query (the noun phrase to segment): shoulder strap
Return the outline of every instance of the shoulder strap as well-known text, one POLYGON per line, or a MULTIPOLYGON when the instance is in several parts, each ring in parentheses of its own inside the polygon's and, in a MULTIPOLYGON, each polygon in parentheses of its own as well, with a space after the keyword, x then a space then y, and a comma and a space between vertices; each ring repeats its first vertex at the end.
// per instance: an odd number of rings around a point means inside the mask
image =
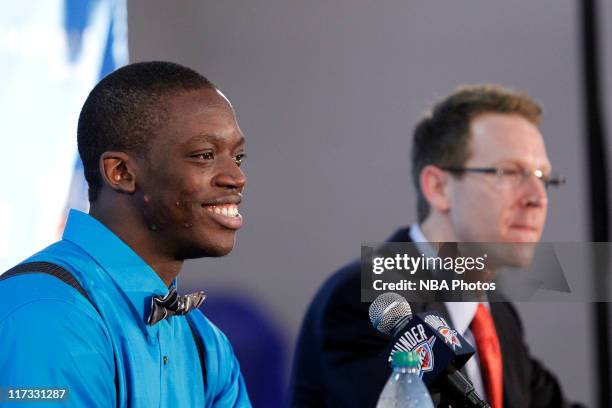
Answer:
POLYGON ((207 380, 207 371, 205 361, 205 350, 201 336, 198 335, 195 325, 187 315, 186 318, 196 346, 201 368, 202 374, 203 384, 204 390, 206 390, 207 380))
POLYGON ((18 275, 36 273, 43 273, 51 275, 59 279, 75 289, 93 305, 93 303, 85 291, 80 284, 69 271, 59 265, 48 262, 30 262, 17 265, 4 273, 0 277, 0 281, 18 275))
MULTIPOLYGON (((19 275, 35 273, 43 273, 48 274, 57 278, 75 289, 98 310, 96 306, 83 288, 70 272, 61 266, 48 262, 32 262, 20 264, 0 275, 0 281, 19 275)), ((190 319, 186 318, 196 346, 202 371, 203 385, 205 391, 206 387, 207 379, 206 375, 205 351, 202 339, 198 334, 196 329, 190 319)), ((118 392, 118 385, 117 378, 115 378, 115 384, 118 392)))

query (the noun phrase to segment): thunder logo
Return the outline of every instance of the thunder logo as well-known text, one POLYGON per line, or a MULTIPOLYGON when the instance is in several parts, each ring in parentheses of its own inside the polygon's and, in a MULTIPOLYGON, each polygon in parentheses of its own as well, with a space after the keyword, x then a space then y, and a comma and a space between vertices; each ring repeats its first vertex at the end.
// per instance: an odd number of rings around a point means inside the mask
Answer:
POLYGON ((451 329, 445 319, 439 316, 435 315, 427 315, 424 320, 428 324, 442 336, 445 342, 451 346, 454 351, 457 347, 461 348, 462 346, 458 338, 456 330, 451 329))
POLYGON ((461 344, 457 336, 457 332, 455 330, 451 329, 448 327, 440 327, 439 329, 438 327, 438 332, 442 335, 446 343, 450 345, 454 351, 457 347, 461 347, 461 344))
POLYGON ((419 358, 420 367, 419 374, 422 377, 425 372, 433 371, 434 365, 434 356, 432 350, 432 348, 435 342, 436 338, 432 336, 427 341, 422 343, 417 346, 414 350, 418 354, 419 358))
POLYGON ((419 358, 419 376, 422 377, 425 372, 433 371, 434 367, 434 357, 432 349, 434 344, 436 340, 436 336, 432 336, 428 339, 418 344, 412 348, 408 346, 404 345, 396 344, 393 349, 389 357, 389 359, 391 362, 393 354, 397 351, 415 351, 419 358))

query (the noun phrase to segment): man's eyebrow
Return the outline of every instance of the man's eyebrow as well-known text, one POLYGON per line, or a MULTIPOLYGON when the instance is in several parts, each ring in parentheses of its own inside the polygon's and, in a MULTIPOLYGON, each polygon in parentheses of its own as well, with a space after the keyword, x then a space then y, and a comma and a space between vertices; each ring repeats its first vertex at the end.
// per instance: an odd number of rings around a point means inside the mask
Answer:
POLYGON ((214 134, 198 134, 194 136, 193 136, 187 140, 187 143, 200 142, 204 142, 219 143, 221 139, 220 137, 214 134))
MULTIPOLYGON (((509 159, 511 160, 507 160, 500 162, 500 165, 512 165, 523 168, 529 168, 530 166, 526 163, 521 160, 517 160, 509 159)), ((538 169, 543 170, 544 170, 548 172, 552 171, 551 165, 547 163, 543 163, 541 167, 538 169)))
MULTIPOLYGON (((188 139, 186 143, 190 143, 205 142, 216 144, 222 144, 225 139, 215 134, 198 134, 188 139)), ((245 139, 242 135, 235 144, 235 146, 239 146, 245 144, 245 139)))

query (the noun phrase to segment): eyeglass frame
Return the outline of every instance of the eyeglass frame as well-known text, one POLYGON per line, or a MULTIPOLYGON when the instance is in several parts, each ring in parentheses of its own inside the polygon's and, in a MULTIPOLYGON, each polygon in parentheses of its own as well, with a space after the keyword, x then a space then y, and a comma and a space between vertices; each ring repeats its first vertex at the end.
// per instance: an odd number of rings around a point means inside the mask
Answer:
POLYGON ((564 185, 566 181, 565 177, 557 173, 553 173, 547 176, 544 173, 541 169, 528 170, 526 169, 521 170, 517 169, 506 169, 502 167, 466 167, 447 166, 439 168, 454 174, 459 174, 471 172, 472 173, 488 174, 495 175, 500 179, 504 176, 516 175, 518 173, 522 173, 521 181, 518 185, 524 183, 527 179, 533 175, 542 182, 547 189, 549 186, 558 187, 564 185))

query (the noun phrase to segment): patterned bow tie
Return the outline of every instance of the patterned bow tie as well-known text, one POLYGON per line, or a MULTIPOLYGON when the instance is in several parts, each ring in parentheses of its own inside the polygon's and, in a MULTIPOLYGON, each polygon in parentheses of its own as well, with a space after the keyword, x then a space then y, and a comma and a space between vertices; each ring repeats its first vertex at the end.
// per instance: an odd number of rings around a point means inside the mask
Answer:
POLYGON ((175 315, 184 315, 197 308, 202 304, 206 297, 205 292, 198 292, 186 295, 178 295, 175 288, 171 288, 169 292, 166 296, 156 295, 151 298, 151 312, 146 322, 151 326, 162 320, 175 315))

